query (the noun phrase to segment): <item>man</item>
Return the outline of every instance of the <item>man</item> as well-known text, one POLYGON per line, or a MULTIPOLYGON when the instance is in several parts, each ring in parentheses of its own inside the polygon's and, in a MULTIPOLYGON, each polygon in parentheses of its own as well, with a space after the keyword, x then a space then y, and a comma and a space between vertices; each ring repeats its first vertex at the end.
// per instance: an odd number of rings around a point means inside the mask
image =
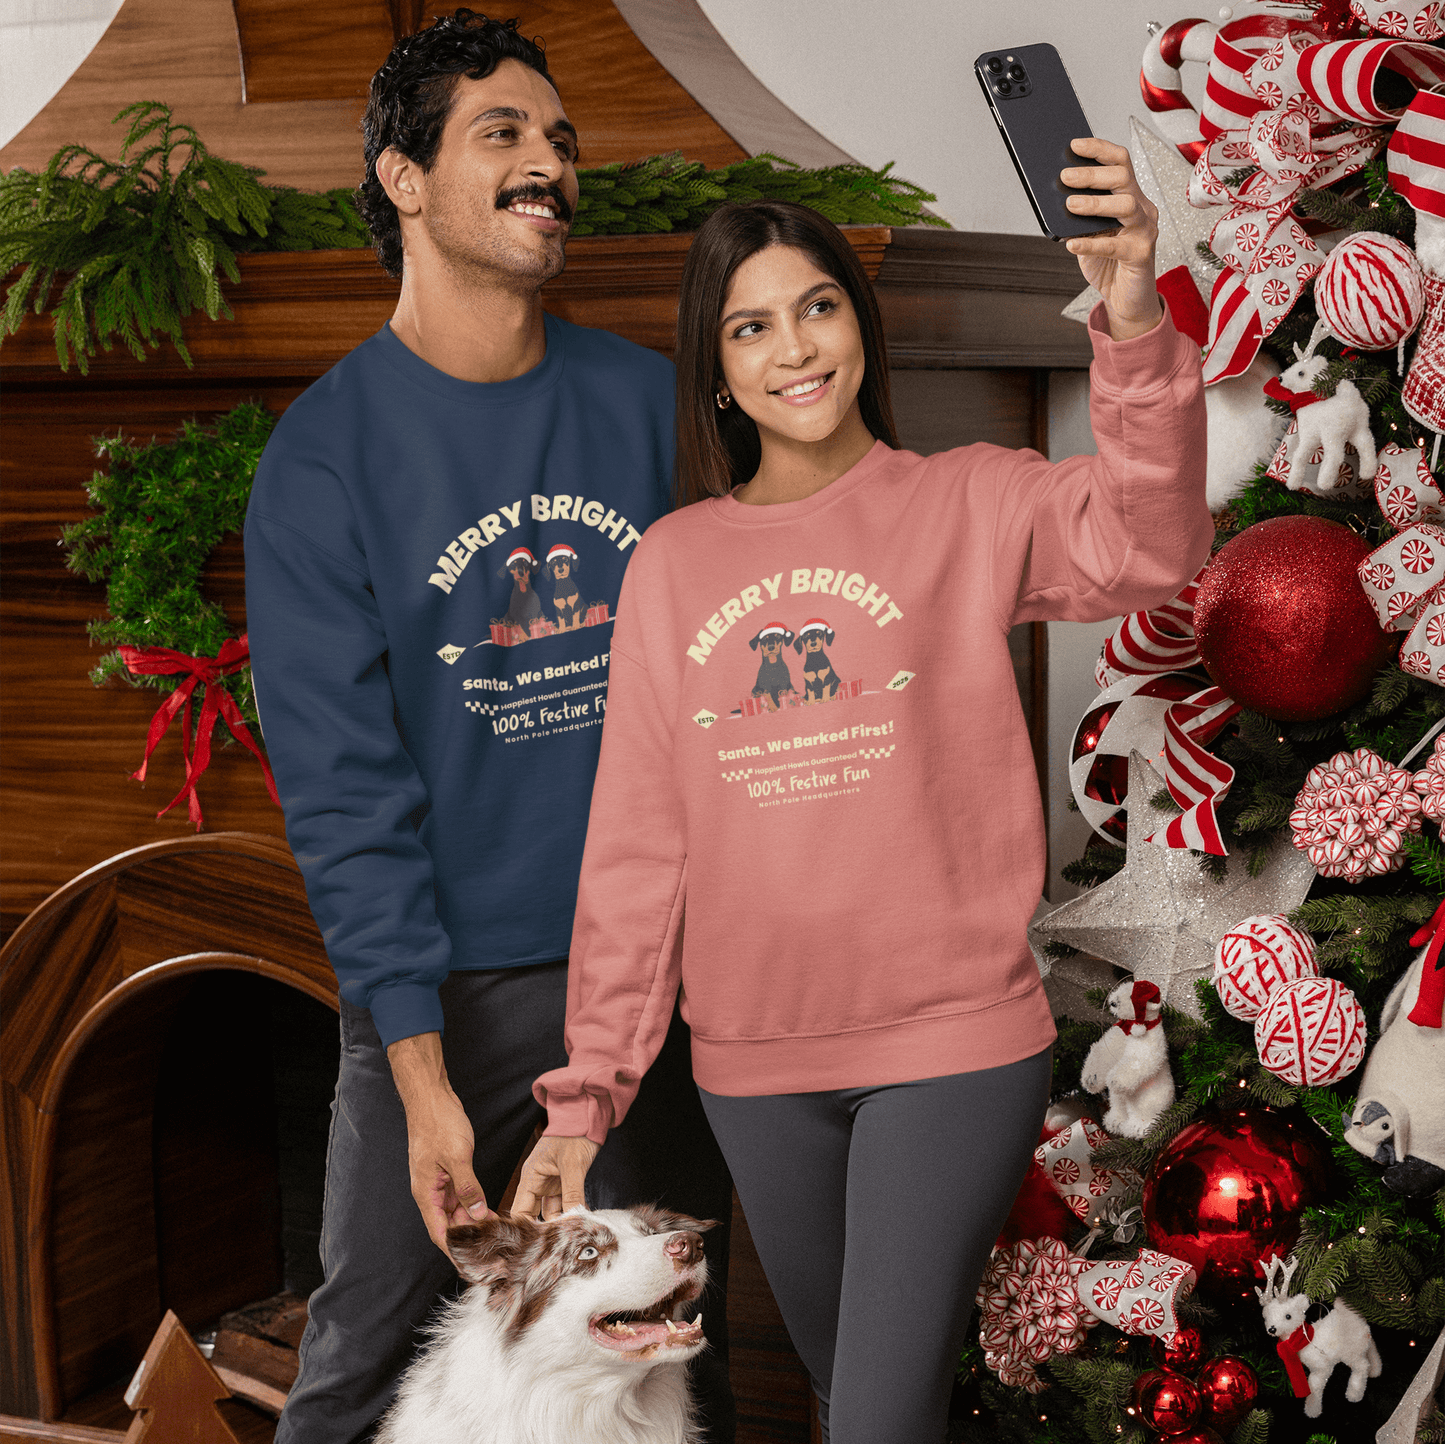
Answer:
MULTIPOLYGON (((577 142, 538 48, 506 24, 461 10, 397 45, 374 79, 363 125, 367 171, 361 200, 381 264, 403 282, 394 318, 299 398, 280 421, 259 467, 246 524, 248 622, 258 700, 293 848, 341 987, 342 1057, 329 1146, 322 1247, 325 1281, 312 1297, 299 1378, 277 1431, 278 1444, 346 1444, 365 1437, 386 1407, 437 1297, 458 1283, 444 1245, 447 1226, 487 1214, 542 1116, 530 1093, 534 1077, 564 1062, 565 959, 606 693, 611 625, 622 575, 639 534, 666 508, 674 448, 671 363, 622 339, 544 316, 538 290, 560 271, 577 194, 577 142), (517 556, 537 559, 563 544, 585 564, 592 624, 559 631, 539 615, 524 626, 505 624, 517 556)), ((727 1220, 731 1186, 691 1087, 685 1026, 674 1020, 671 1075, 655 1081, 649 1105, 604 1150, 594 1206, 659 1200, 681 1211, 727 1220)), ((713 1297, 706 1312, 714 1348, 697 1386, 713 1441, 732 1439, 723 1301, 713 1297)), ((707 1253, 725 1277, 726 1236, 710 1233, 707 1253)))

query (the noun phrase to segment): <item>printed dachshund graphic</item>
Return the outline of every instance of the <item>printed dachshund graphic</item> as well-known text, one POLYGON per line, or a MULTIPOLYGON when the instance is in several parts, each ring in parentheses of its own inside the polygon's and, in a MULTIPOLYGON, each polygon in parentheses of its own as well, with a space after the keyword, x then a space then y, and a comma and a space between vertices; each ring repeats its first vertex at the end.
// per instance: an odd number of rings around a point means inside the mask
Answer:
POLYGON ((836 696, 841 681, 824 649, 825 644, 830 647, 834 644, 835 633, 824 619, 814 618, 804 623, 792 645, 803 657, 805 688, 804 703, 829 702, 836 696))
POLYGON ((526 546, 519 546, 512 551, 499 575, 511 574, 514 582, 508 609, 504 618, 505 622, 529 628, 532 621, 542 617, 542 607, 532 582, 540 566, 532 552, 526 546))
POLYGON ((562 630, 581 628, 585 610, 574 576, 581 566, 578 555, 571 546, 559 543, 548 550, 545 566, 553 581, 553 604, 557 612, 557 626, 562 630))
POLYGON ((753 698, 766 697, 769 711, 776 711, 780 704, 780 693, 793 691, 794 687, 787 664, 782 658, 783 649, 794 640, 794 633, 781 623, 766 624, 748 643, 754 651, 760 651, 763 657, 752 692, 753 698))

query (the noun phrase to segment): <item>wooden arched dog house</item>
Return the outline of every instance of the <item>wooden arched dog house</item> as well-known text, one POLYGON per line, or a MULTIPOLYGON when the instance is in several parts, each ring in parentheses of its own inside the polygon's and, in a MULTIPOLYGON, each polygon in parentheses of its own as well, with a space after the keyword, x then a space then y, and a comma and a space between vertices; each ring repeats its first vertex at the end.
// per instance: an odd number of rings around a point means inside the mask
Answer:
POLYGON ((290 852, 278 838, 226 832, 161 842, 127 852, 82 874, 31 913, 0 954, 0 1061, 6 1169, 0 1176, 0 1248, 3 1252, 5 1364, 18 1412, 55 1420, 141 1357, 163 1309, 184 1298, 202 1319, 280 1288, 274 1127, 253 1116, 260 1090, 244 1064, 260 1049, 253 1034, 277 985, 335 1009, 335 982, 290 852))

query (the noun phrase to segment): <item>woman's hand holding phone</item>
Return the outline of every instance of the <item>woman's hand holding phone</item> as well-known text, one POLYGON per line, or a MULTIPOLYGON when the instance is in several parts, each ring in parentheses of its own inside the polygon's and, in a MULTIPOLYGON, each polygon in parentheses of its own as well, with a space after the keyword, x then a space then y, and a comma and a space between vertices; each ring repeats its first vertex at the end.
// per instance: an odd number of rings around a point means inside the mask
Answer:
POLYGON ((1066 204, 1073 215, 1109 217, 1119 221, 1119 228, 1099 235, 1068 239, 1066 246, 1077 258, 1085 280, 1099 292, 1107 310, 1111 334, 1115 340, 1125 340, 1153 329, 1163 315, 1155 280, 1155 247, 1158 233, 1157 211, 1138 186, 1127 149, 1093 136, 1072 141, 1072 150, 1098 164, 1066 168, 1059 175, 1067 187, 1091 189, 1101 194, 1069 195, 1066 204))

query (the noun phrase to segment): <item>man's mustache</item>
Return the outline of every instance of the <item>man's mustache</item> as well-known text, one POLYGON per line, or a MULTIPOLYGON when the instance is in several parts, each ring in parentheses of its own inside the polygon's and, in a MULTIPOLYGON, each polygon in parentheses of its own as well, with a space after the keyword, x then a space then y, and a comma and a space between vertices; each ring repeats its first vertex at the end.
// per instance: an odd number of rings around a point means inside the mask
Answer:
POLYGON ((558 187, 534 185, 506 190, 498 194, 497 208, 506 209, 518 202, 549 202, 555 209, 559 220, 565 224, 571 224, 572 210, 558 187))

